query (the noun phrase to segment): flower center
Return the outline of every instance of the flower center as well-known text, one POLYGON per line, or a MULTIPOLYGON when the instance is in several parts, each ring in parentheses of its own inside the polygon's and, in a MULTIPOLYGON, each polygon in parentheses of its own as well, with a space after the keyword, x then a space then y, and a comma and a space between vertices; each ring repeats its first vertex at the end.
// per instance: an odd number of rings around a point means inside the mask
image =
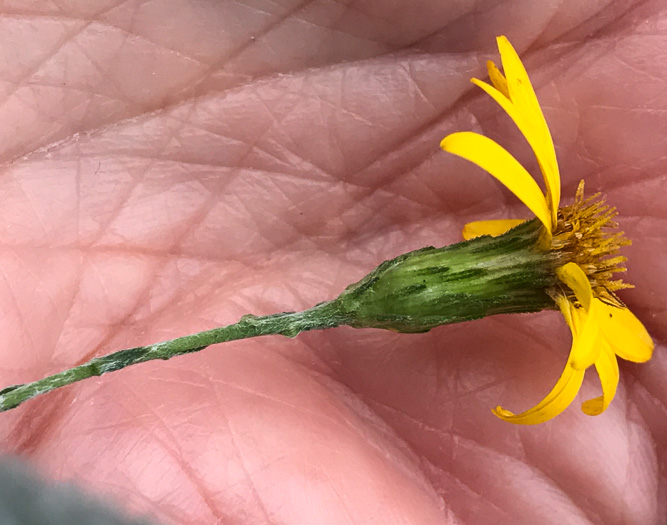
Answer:
MULTIPOLYGON (((589 279, 594 296, 607 303, 615 306, 624 307, 622 301, 613 293, 617 290, 634 287, 614 277, 615 273, 627 271, 624 265, 626 257, 617 255, 621 247, 630 245, 631 241, 618 228, 618 224, 613 220, 617 213, 616 209, 606 204, 600 193, 584 199, 584 181, 580 181, 573 204, 559 208, 557 225, 553 234, 551 250, 559 252, 567 262, 573 262, 580 266, 589 279)), ((567 291, 568 299, 576 303, 574 295, 567 291)))

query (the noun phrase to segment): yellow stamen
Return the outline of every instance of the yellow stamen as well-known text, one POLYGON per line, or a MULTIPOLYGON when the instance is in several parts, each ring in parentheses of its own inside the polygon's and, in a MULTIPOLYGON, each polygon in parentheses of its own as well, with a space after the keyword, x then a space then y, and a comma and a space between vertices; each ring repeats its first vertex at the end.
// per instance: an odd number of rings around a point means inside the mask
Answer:
POLYGON ((618 226, 614 219, 617 210, 606 205, 598 194, 584 199, 584 185, 582 180, 577 190, 574 203, 560 209, 558 213, 558 222, 552 238, 551 249, 561 254, 563 259, 576 263, 586 274, 595 296, 619 307, 623 306, 622 302, 612 293, 617 290, 632 287, 619 279, 614 278, 615 273, 626 271, 622 264, 626 261, 625 257, 616 255, 622 246, 629 245, 630 241, 624 236, 623 232, 613 232, 618 226))

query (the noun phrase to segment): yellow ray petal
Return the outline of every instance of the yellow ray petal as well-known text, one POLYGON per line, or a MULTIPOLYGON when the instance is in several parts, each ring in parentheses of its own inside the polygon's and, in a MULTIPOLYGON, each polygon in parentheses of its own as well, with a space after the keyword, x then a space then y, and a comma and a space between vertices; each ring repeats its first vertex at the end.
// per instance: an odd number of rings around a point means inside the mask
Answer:
POLYGON ((458 132, 445 137, 440 144, 442 149, 471 161, 488 172, 503 184, 523 202, 541 221, 550 233, 552 224, 550 211, 547 207, 547 203, 538 185, 526 170, 512 155, 499 145, 487 137, 471 132, 458 132))
POLYGON ((629 309, 614 307, 597 300, 600 304, 599 308, 600 326, 602 333, 614 352, 623 359, 635 362, 647 362, 652 356, 654 345, 652 339, 643 325, 629 309))
POLYGON ((576 329, 574 324, 575 322, 573 315, 575 310, 574 306, 568 301, 566 297, 561 295, 556 298, 556 303, 565 319, 568 326, 573 334, 573 336, 576 329))
MULTIPOLYGON (((473 77, 472 82, 483 90, 496 101, 514 122, 531 147, 538 162, 548 189, 550 185, 553 186, 553 180, 560 180, 554 147, 545 121, 534 114, 529 112, 526 107, 511 102, 502 92, 490 85, 473 77)), ((558 201, 553 199, 553 188, 551 194, 547 191, 547 197, 551 212, 552 222, 556 225, 558 201)))
POLYGON ((499 220, 494 220, 476 221, 468 223, 463 227, 462 234, 463 238, 467 240, 484 235, 497 236, 501 235, 518 225, 524 222, 524 220, 501 219, 499 220))
POLYGON ((555 270, 558 278, 573 290, 584 311, 580 312, 572 311, 582 319, 581 327, 577 329, 577 322, 574 323, 573 338, 570 365, 576 369, 583 370, 592 365, 598 358, 600 351, 598 340, 600 329, 599 306, 600 300, 594 301, 590 282, 582 269, 576 263, 569 263, 555 270))
POLYGON ((619 380, 619 368, 616 356, 606 341, 600 341, 602 349, 598 358, 595 363, 596 370, 597 370, 602 388, 603 395, 596 398, 585 401, 582 405, 582 411, 590 416, 598 415, 605 411, 615 396, 619 380))
POLYGON ((576 396, 581 386, 585 372, 584 370, 576 370, 567 364, 565 370, 556 384, 549 394, 539 403, 534 407, 526 411, 519 414, 515 414, 499 406, 492 410, 494 414, 505 421, 517 424, 535 424, 544 422, 562 413, 572 402, 576 396))
POLYGON ((590 310, 593 294, 589 279, 581 268, 576 263, 568 263, 557 269, 556 273, 559 279, 565 284, 572 289, 575 295, 586 311, 590 310))
POLYGON ((540 130, 538 139, 542 145, 537 149, 533 148, 538 158, 547 188, 547 196, 552 210, 557 210, 560 202, 560 179, 553 141, 542 111, 526 71, 521 61, 513 47, 505 36, 498 36, 497 42, 507 83, 507 88, 511 102, 530 114, 535 127, 540 130))
POLYGON ((505 97, 509 99, 509 93, 508 89, 507 82, 503 74, 492 61, 488 60, 487 63, 487 69, 491 82, 496 89, 502 93, 505 97))
POLYGON ((508 89, 509 97, 513 103, 521 105, 531 112, 541 112, 540 106, 525 68, 515 49, 505 36, 497 36, 497 43, 501 59, 502 66, 508 89))

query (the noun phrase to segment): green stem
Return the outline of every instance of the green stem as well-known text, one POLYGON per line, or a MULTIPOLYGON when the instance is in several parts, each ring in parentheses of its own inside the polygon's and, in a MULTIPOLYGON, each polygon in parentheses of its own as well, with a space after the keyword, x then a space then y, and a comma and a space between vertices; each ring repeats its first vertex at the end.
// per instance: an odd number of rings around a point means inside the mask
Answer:
POLYGON ((281 313, 263 316, 245 315, 237 323, 151 345, 118 351, 105 356, 94 358, 84 364, 33 382, 10 386, 0 391, 0 412, 15 408, 25 401, 58 388, 95 376, 100 376, 136 364, 157 359, 166 360, 176 356, 199 351, 213 344, 267 335, 281 335, 293 337, 304 331, 329 328, 345 324, 348 320, 341 311, 338 302, 335 300, 322 303, 304 311, 281 313))

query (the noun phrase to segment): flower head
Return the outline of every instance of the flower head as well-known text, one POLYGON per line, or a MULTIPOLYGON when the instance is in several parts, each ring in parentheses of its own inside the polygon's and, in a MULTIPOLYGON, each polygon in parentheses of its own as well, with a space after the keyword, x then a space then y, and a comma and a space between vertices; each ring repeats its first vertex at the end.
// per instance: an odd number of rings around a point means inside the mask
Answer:
MULTIPOLYGON (((573 341, 567 364, 560 378, 549 394, 533 408, 517 414, 498 406, 492 411, 503 420, 519 424, 534 424, 549 420, 559 414, 572 403, 581 386, 586 369, 594 365, 601 381, 602 396, 583 402, 582 409, 588 415, 597 415, 605 410, 615 395, 619 379, 617 357, 636 362, 646 362, 652 355, 653 343, 644 326, 616 296, 614 291, 631 286, 613 278, 614 273, 624 271, 625 258, 617 255, 620 247, 630 243, 621 232, 616 232, 615 209, 608 206, 596 195, 585 200, 581 181, 573 205, 560 207, 560 178, 555 150, 549 129, 523 64, 505 36, 497 38, 504 74, 490 60, 487 64, 491 84, 475 79, 471 80, 494 99, 515 123, 533 150, 543 176, 546 189, 545 195, 527 170, 505 149, 487 137, 473 132, 458 132, 445 137, 441 143, 442 149, 471 161, 487 171, 509 189, 532 211, 542 224, 542 234, 537 249, 554 252, 563 264, 555 271, 561 285, 548 291, 572 331, 573 341)), ((466 239, 482 235, 500 235, 523 221, 517 220, 476 221, 465 226, 463 234, 466 239)))

